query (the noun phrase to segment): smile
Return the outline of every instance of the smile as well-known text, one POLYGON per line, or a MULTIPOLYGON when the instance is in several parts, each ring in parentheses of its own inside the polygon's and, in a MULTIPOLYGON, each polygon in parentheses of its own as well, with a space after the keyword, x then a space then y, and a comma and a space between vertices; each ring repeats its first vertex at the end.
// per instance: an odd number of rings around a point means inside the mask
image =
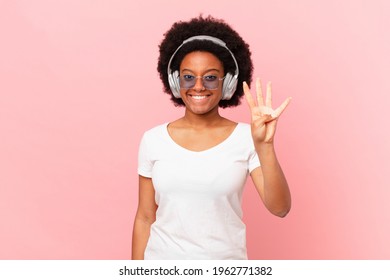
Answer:
POLYGON ((199 100, 204 99, 208 96, 192 96, 192 98, 199 100))
POLYGON ((198 100, 206 99, 206 98, 210 96, 208 95, 190 95, 191 98, 198 100))

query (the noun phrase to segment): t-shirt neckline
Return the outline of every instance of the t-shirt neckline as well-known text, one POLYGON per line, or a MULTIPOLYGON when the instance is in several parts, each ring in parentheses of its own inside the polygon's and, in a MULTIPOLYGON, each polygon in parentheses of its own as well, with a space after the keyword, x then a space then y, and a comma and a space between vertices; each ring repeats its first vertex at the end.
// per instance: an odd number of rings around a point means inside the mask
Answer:
POLYGON ((207 149, 199 151, 195 151, 185 148, 174 141, 170 135, 168 131, 168 128, 169 122, 168 122, 163 125, 164 134, 171 144, 172 144, 178 148, 189 153, 198 154, 203 154, 211 152, 217 150, 225 145, 229 142, 231 141, 231 140, 237 132, 242 123, 238 122, 236 126, 233 131, 232 131, 228 137, 219 143, 207 149))

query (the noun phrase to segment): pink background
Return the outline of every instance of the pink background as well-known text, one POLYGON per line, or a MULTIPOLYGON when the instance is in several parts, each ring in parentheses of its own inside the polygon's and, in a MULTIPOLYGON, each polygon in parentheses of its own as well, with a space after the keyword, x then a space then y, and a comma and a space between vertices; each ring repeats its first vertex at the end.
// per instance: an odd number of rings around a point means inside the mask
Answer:
MULTIPOLYGON (((156 69, 158 46, 164 32, 177 20, 186 20, 202 13, 224 19, 234 27, 251 46, 255 67, 254 75, 273 82, 275 105, 291 95, 294 99, 279 122, 276 147, 293 195, 293 209, 285 219, 274 217, 266 211, 249 180, 244 197, 245 219, 247 223, 249 257, 253 259, 390 259, 390 213, 389 154, 390 84, 388 80, 390 71, 390 5, 388 1, 230 1, 222 0, 190 2, 186 1, 64 0, 1 0, 0 8, 0 259, 130 259, 132 225, 137 203, 137 150, 142 133, 153 126, 180 117, 184 111, 171 105, 168 95, 164 94, 156 69)), ((225 116, 240 121, 249 122, 248 106, 244 102, 238 108, 221 111, 225 116)))

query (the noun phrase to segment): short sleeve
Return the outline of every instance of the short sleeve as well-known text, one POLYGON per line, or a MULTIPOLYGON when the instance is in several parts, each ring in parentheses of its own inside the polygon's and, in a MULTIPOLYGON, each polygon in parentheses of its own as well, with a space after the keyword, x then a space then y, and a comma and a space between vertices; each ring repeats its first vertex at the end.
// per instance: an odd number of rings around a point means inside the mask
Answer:
POLYGON ((261 166, 258 156, 255 150, 253 149, 252 148, 249 156, 248 165, 249 174, 250 173, 256 168, 260 166, 261 166))
POLYGON ((141 140, 139 148, 138 157, 138 174, 145 177, 151 178, 152 176, 152 168, 153 166, 150 155, 150 151, 148 148, 148 142, 147 136, 148 135, 144 134, 141 140))
POLYGON ((243 133, 244 133, 242 137, 243 137, 246 149, 245 152, 247 160, 247 167, 250 174, 255 168, 262 166, 261 165, 261 164, 255 149, 251 133, 251 129, 250 125, 245 123, 241 126, 244 128, 243 133))

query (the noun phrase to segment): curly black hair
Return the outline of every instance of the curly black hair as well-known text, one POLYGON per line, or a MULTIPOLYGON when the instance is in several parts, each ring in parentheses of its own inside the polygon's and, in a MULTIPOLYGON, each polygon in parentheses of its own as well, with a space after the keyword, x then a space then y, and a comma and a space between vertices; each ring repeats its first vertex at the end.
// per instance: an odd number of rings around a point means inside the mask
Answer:
MULTIPOLYGON (((187 22, 180 21, 173 24, 171 28, 164 34, 164 38, 159 47, 159 55, 157 68, 164 87, 164 92, 171 95, 171 99, 176 106, 183 106, 185 105, 181 98, 175 98, 172 93, 169 85, 167 68, 170 58, 183 41, 193 36, 202 35, 207 35, 215 37, 225 42, 227 46, 235 56, 239 67, 239 72, 237 89, 230 100, 221 100, 218 106, 223 108, 230 107, 234 107, 240 104, 240 100, 244 93, 241 85, 245 80, 249 85, 252 80, 253 64, 251 58, 251 53, 248 45, 235 30, 233 30, 224 20, 214 18, 210 16, 205 18, 201 16, 194 18, 187 22)), ((236 67, 231 55, 225 48, 207 40, 194 40, 182 46, 175 55, 171 64, 172 73, 180 68, 180 64, 185 55, 194 51, 206 51, 212 53, 222 62, 225 73, 230 73, 234 74, 236 67)))

